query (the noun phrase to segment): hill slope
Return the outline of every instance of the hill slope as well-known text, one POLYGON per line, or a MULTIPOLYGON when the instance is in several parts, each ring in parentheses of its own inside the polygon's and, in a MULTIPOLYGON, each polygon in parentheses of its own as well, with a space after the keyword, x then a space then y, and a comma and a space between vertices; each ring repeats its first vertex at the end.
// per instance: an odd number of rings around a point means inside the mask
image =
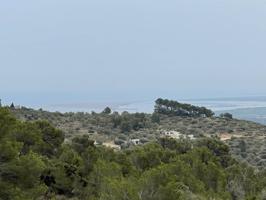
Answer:
POLYGON ((219 138, 229 144, 232 154, 237 158, 245 161, 254 166, 261 168, 266 167, 266 161, 265 157, 266 153, 266 126, 252 122, 241 120, 216 117, 207 117, 171 116, 159 114, 153 114, 153 115, 141 113, 132 114, 125 112, 121 114, 117 113, 66 113, 50 112, 39 110, 35 110, 21 107, 20 109, 11 109, 11 111, 18 119, 26 121, 47 120, 56 127, 64 131, 67 139, 80 135, 89 135, 91 139, 95 140, 99 143, 107 143, 111 145, 118 145, 125 149, 132 145, 131 139, 138 139, 143 144, 150 141, 154 141, 163 136, 165 132, 169 132, 173 131, 178 132, 181 136, 185 137, 189 136, 195 138, 214 137, 219 138))
POLYGON ((266 175, 264 171, 257 172, 247 165, 241 164, 230 156, 229 149, 223 142, 213 139, 202 139, 191 141, 162 138, 157 141, 127 150, 116 152, 108 148, 96 147, 87 135, 75 137, 68 144, 64 143, 64 136, 63 132, 42 121, 30 122, 22 122, 16 119, 5 109, 0 109, 0 195, 0 199, 11 200, 55 199, 110 200, 180 200, 231 199, 255 199, 262 200, 266 198, 266 175))

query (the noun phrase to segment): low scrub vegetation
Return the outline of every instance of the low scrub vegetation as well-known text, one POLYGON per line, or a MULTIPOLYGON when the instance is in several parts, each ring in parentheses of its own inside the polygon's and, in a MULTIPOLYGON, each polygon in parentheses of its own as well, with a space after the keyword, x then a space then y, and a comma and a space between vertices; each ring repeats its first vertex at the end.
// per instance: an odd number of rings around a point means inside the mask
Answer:
POLYGON ((115 152, 111 149, 95 146, 93 141, 86 135, 74 137, 70 142, 64 142, 64 133, 44 121, 28 122, 22 122, 16 119, 5 109, 0 109, 0 188, 0 196, 2 200, 61 199, 116 200, 141 200, 212 199, 265 199, 266 177, 266 171, 256 171, 247 165, 240 163, 231 157, 229 147, 224 143, 214 139, 200 139, 193 141, 183 139, 177 140, 164 138, 130 149, 115 152))
POLYGON ((178 132, 184 137, 191 135, 195 138, 205 138, 211 137, 221 139, 229 145, 232 155, 236 158, 260 169, 266 167, 265 154, 266 126, 261 125, 256 123, 247 121, 234 119, 229 113, 225 113, 218 117, 212 115, 210 111, 202 108, 167 100, 158 99, 155 105, 155 111, 153 114, 139 113, 131 113, 125 112, 121 113, 113 112, 108 107, 100 113, 85 113, 81 112, 75 113, 69 113, 49 112, 41 110, 35 110, 23 107, 21 108, 8 108, 19 120, 32 122, 40 120, 46 120, 58 129, 64 131, 66 140, 70 140, 74 137, 78 136, 87 135, 93 140, 100 144, 105 143, 111 143, 119 146, 123 149, 132 147, 131 139, 139 139, 141 144, 145 144, 149 142, 155 141, 161 137, 163 132, 170 131, 174 131, 178 132), (176 107, 189 110, 193 113, 193 116, 189 115, 162 113, 157 110, 161 107, 168 110, 175 110, 176 107), (245 143, 246 147, 246 152, 242 152, 239 143, 242 139, 245 143), (199 109, 203 113, 195 115, 199 109), (211 114, 202 114, 206 112, 211 114))

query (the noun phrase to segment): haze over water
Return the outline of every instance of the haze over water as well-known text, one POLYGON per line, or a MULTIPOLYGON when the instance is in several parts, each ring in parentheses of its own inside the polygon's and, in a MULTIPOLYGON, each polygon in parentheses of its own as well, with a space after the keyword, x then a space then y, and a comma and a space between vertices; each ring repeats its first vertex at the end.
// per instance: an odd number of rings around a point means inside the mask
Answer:
POLYGON ((265 95, 266 75, 266 28, 265 24, 266 14, 266 1, 228 0, 223 1, 207 0, 181 0, 177 1, 141 0, 128 1, 120 0, 101 0, 97 1, 79 0, 74 2, 69 0, 47 0, 43 1, 29 0, 2 1, 0 8, 0 74, 0 97, 7 104, 13 102, 21 105, 41 107, 54 104, 79 104, 83 102, 109 103, 114 102, 130 103, 138 101, 153 101, 160 96, 179 100, 212 97, 219 97, 265 95))
MULTIPOLYGON (((72 112, 79 111, 87 112, 96 111, 101 111, 107 106, 111 107, 114 111, 118 111, 120 112, 124 111, 133 112, 144 112, 149 113, 153 112, 154 105, 156 100, 151 100, 149 101, 123 102, 112 102, 90 103, 72 104, 68 104, 48 105, 43 108, 53 111, 59 111, 63 112, 74 111, 72 112)), ((257 108, 266 107, 266 98, 264 99, 260 97, 248 97, 244 98, 230 98, 212 99, 208 99, 192 100, 194 99, 186 100, 179 100, 183 103, 187 103, 199 106, 203 106, 208 108, 214 111, 223 111, 239 109, 252 108, 257 108)))
POLYGON ((23 1, 2 1, 0 8, 0 74, 0 97, 5 105, 13 102, 17 105, 61 111, 99 111, 108 105, 118 111, 128 110, 132 112, 152 112, 155 98, 162 97, 182 101, 205 106, 214 110, 229 110, 237 108, 244 108, 265 107, 264 103, 256 99, 245 101, 232 100, 200 101, 192 99, 222 97, 253 96, 265 95, 266 81, 265 77, 266 71, 266 28, 265 24, 266 14, 266 1, 228 0, 224 1, 204 0, 199 1, 191 0, 169 1, 165 2, 157 0, 136 0, 132 1, 116 0, 103 0, 95 1, 79 0, 74 2, 69 0, 51 0, 39 1, 29 0, 23 1))

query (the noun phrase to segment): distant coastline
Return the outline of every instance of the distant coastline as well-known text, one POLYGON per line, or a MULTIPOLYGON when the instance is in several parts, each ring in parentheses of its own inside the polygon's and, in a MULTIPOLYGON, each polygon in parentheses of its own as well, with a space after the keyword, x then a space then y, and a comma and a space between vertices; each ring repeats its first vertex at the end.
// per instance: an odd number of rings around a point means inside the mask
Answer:
MULTIPOLYGON (((71 112, 82 112, 100 111, 107 106, 111 107, 113 110, 117 111, 140 112, 144 112, 149 113, 153 112, 154 100, 147 100, 149 101, 121 102, 103 102, 99 103, 95 102, 83 103, 59 104, 49 105, 42 107, 50 111, 71 112)), ((266 96, 264 100, 261 96, 256 101, 256 98, 247 97, 247 99, 241 98, 237 98, 235 99, 231 98, 211 99, 189 100, 179 100, 183 103, 187 103, 199 106, 203 106, 213 110, 214 111, 223 111, 240 109, 253 108, 257 108, 266 107, 266 96)))
MULTIPOLYGON (((259 97, 223 98, 217 99, 206 99, 184 100, 179 101, 183 103, 187 103, 199 106, 203 106, 212 110, 218 115, 224 112, 229 112, 233 114, 237 118, 241 119, 254 121, 259 123, 266 124, 266 97, 259 97)), ((43 106, 43 109, 50 111, 69 112, 101 112, 107 105, 114 111, 121 112, 126 111, 131 113, 138 112, 152 113, 154 106, 154 100, 149 100, 147 101, 123 102, 118 102, 84 103, 59 104, 43 106)))

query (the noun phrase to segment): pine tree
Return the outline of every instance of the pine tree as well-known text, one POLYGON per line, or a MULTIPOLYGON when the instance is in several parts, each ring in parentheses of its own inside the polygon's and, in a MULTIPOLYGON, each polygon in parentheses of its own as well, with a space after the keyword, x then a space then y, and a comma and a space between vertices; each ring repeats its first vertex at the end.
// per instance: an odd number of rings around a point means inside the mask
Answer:
POLYGON ((10 106, 10 108, 14 109, 15 107, 13 101, 10 106))

